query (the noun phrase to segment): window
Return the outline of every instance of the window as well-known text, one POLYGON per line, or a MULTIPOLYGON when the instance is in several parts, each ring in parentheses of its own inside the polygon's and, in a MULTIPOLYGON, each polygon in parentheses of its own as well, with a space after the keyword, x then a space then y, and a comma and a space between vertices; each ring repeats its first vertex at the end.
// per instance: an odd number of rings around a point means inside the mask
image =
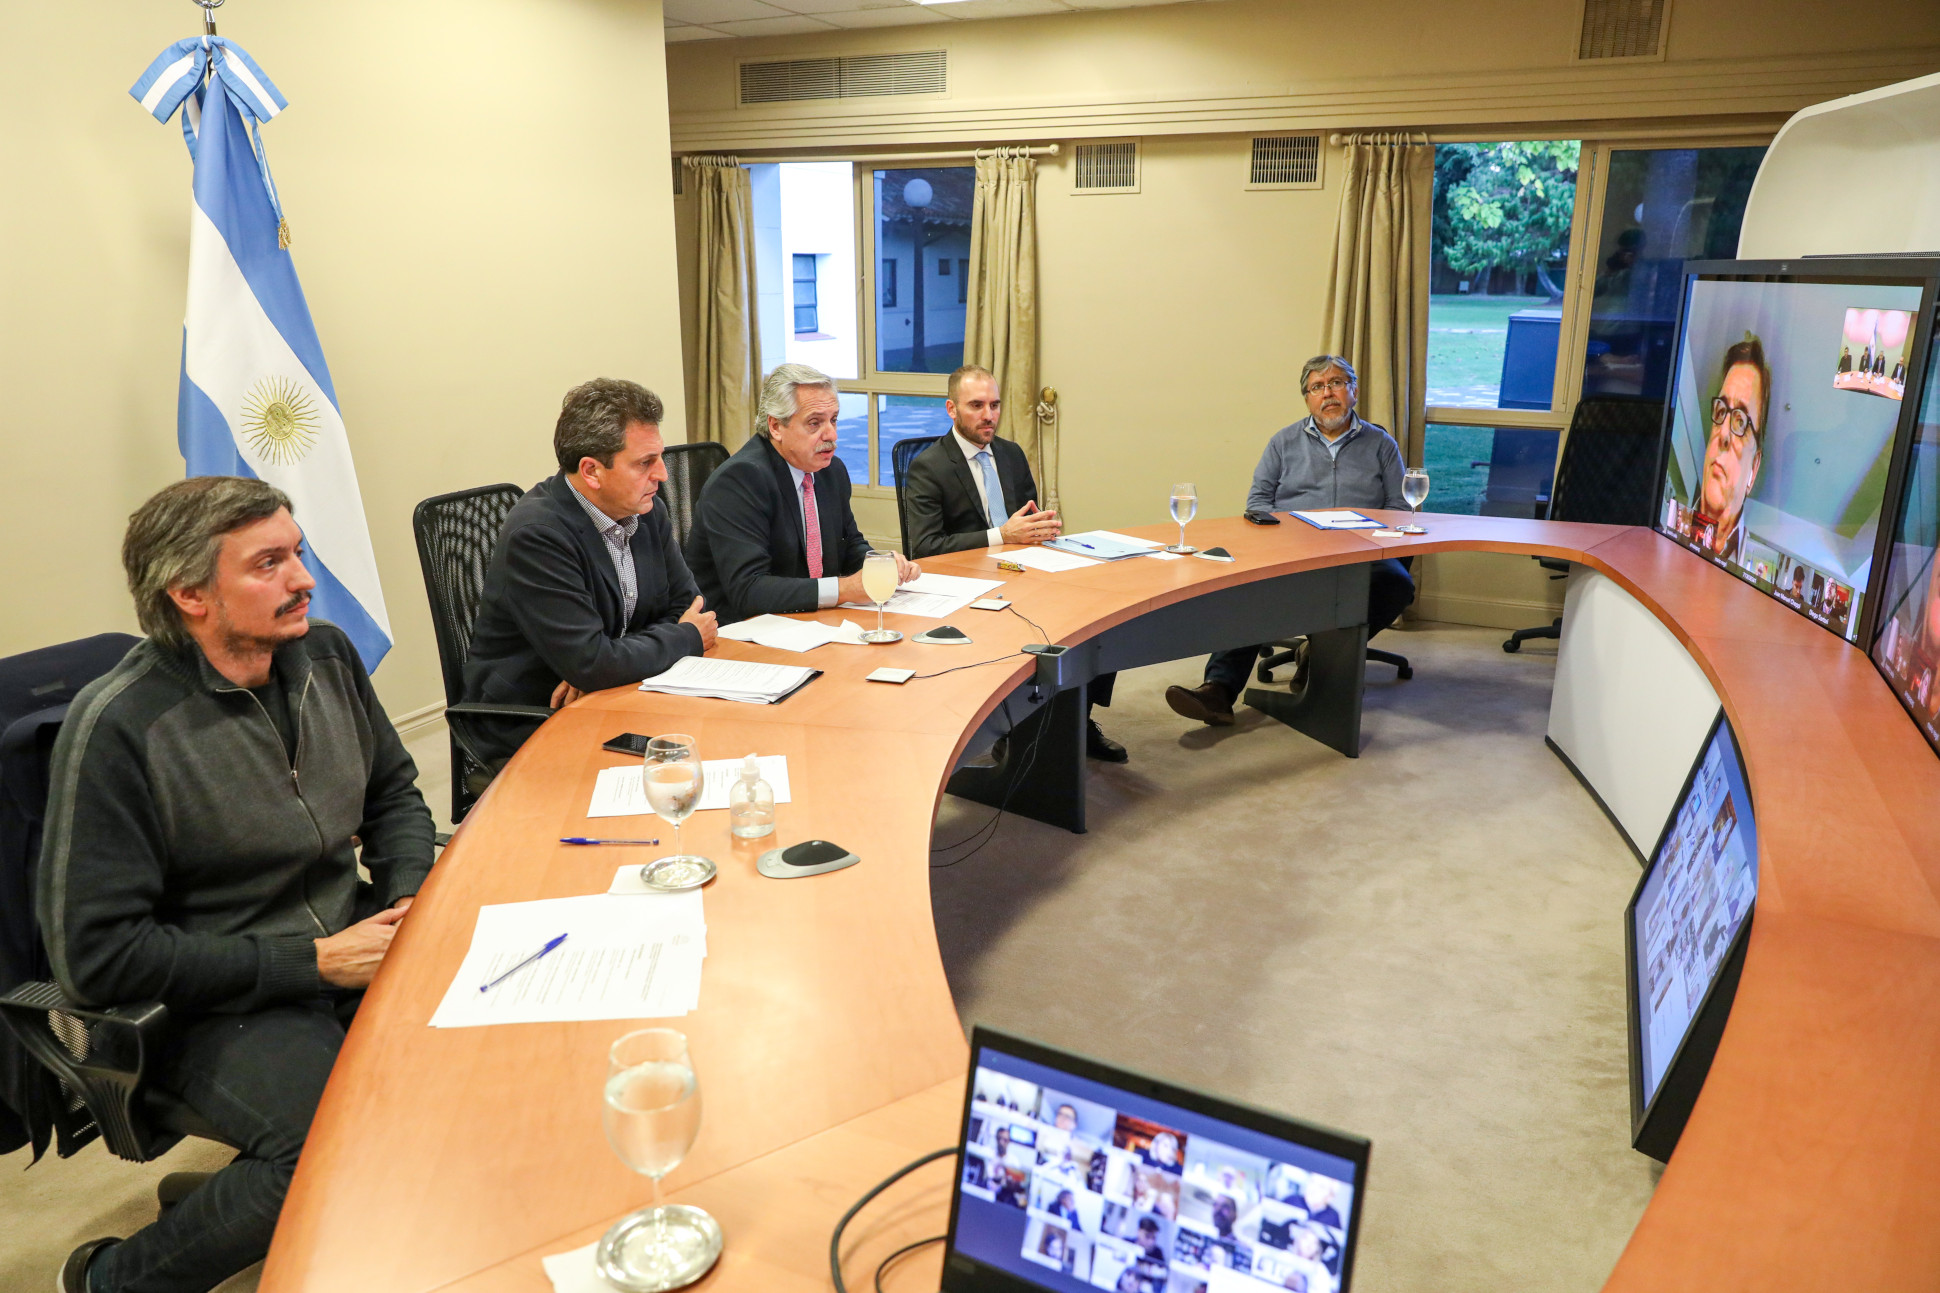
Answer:
POLYGON ((794 268, 793 291, 794 331, 797 337, 819 337, 817 302, 817 255, 797 253, 793 255, 794 268))
POLYGON ((947 374, 963 363, 974 167, 946 166, 878 170, 846 162, 750 164, 754 204, 756 279, 763 363, 770 368, 783 361, 807 363, 837 378, 839 399, 837 451, 858 490, 892 489, 892 450, 902 439, 948 431, 944 402, 947 374))

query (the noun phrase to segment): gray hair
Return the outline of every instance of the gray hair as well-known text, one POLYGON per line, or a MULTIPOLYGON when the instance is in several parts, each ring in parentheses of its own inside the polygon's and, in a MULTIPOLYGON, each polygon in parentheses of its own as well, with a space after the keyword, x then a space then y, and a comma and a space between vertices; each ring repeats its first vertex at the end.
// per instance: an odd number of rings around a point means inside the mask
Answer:
POLYGON ((259 479, 228 476, 202 476, 175 482, 148 499, 129 519, 122 550, 123 565, 142 631, 163 645, 178 648, 190 641, 169 589, 205 587, 214 580, 223 539, 229 533, 293 507, 287 494, 259 479))
POLYGON ((1343 357, 1331 354, 1321 354, 1308 359, 1303 365, 1299 380, 1299 387, 1304 397, 1310 377, 1331 367, 1339 368, 1350 385, 1357 386, 1358 382, 1356 371, 1350 363, 1343 357))
POLYGON ((797 363, 783 363, 768 373, 763 382, 759 400, 756 434, 769 435, 768 419, 773 418, 786 422, 796 414, 798 407, 797 389, 801 387, 820 388, 835 394, 834 379, 809 365, 797 363))
POLYGON ((571 389, 564 398, 554 434, 555 457, 562 471, 569 475, 576 473, 583 458, 590 457, 611 468, 615 456, 625 448, 627 428, 637 422, 657 426, 665 413, 661 399, 638 383, 623 379, 597 378, 571 389))

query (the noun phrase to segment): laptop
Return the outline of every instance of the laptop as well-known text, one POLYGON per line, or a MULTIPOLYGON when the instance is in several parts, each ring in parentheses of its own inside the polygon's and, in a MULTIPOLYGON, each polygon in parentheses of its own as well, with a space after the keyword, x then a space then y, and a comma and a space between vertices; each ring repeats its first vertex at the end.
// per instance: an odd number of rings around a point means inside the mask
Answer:
POLYGON ((975 1029, 941 1287, 947 1293, 1344 1293, 1350 1287, 1370 1141, 1197 1092, 980 1027, 975 1029))

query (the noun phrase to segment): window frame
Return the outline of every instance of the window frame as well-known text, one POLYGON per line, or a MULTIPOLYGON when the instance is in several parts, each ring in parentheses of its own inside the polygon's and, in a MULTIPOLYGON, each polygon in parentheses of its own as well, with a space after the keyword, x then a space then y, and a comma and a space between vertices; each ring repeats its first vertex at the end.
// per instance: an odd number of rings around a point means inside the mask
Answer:
POLYGON ((794 337, 814 337, 820 330, 819 276, 820 257, 813 253, 792 252, 790 307, 792 314, 790 324, 794 337), (801 312, 805 308, 811 312, 811 325, 808 329, 801 328, 801 312), (802 285, 808 284, 810 300, 805 304, 802 299, 802 285), (808 262, 809 275, 805 280, 801 273, 804 261, 808 262))

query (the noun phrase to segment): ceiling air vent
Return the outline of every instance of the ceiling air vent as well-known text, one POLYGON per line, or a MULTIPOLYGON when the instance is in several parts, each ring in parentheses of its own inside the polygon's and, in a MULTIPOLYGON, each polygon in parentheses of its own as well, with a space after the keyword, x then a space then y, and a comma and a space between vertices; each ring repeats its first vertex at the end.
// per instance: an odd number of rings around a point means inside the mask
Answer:
POLYGON ((1321 142, 1319 134, 1273 137, 1252 138, 1248 189, 1313 189, 1321 187, 1321 142))
POLYGON ((1075 146, 1073 191, 1077 193, 1135 193, 1139 191, 1138 144, 1136 140, 1080 143, 1075 146))
POLYGON ((1636 58, 1661 58, 1670 0, 1585 0, 1577 56, 1579 61, 1636 58))
POLYGON ((740 104, 747 105, 797 101, 897 95, 940 94, 947 92, 946 52, 935 50, 744 63, 740 67, 740 104))

